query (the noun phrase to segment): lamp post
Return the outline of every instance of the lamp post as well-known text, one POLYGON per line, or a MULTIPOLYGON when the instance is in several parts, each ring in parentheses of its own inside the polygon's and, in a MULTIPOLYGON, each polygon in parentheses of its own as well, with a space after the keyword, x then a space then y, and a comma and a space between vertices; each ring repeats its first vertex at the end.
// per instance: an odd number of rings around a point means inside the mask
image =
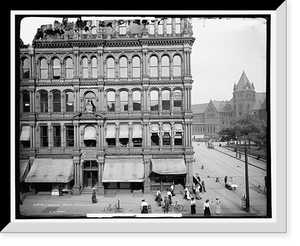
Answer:
POLYGON ((246 209, 245 207, 246 212, 250 212, 250 205, 249 188, 249 179, 248 174, 249 176, 248 171, 248 162, 247 151, 247 147, 245 143, 245 181, 246 197, 246 209))

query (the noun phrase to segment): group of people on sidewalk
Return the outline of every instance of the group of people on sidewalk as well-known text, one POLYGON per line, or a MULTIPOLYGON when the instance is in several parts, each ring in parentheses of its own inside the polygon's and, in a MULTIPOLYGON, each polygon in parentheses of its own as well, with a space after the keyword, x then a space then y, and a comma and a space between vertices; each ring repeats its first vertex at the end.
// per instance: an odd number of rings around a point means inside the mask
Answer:
POLYGON ((157 205, 162 207, 165 214, 169 212, 169 207, 172 203, 172 197, 175 196, 174 189, 174 184, 172 184, 167 190, 167 192, 163 200, 162 195, 160 188, 157 188, 156 197, 155 195, 155 200, 157 203, 157 205))

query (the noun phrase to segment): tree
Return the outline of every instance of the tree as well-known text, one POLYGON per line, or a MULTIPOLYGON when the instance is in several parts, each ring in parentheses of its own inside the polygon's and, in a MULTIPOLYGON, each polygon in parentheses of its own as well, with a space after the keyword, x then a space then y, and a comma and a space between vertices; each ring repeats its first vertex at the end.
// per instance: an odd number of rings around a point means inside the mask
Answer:
POLYGON ((224 128, 218 133, 222 140, 220 141, 224 141, 228 142, 233 139, 235 140, 236 136, 235 130, 232 128, 224 128))

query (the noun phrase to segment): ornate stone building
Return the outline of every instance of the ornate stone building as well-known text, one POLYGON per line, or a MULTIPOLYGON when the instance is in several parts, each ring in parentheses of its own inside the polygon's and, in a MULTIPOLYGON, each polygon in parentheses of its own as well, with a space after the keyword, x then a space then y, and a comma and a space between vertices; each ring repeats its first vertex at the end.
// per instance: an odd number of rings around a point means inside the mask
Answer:
POLYGON ((194 40, 190 20, 183 18, 155 18, 149 19, 101 21, 83 21, 79 18, 75 23, 63 18, 62 23, 55 21, 53 25, 44 25, 39 28, 31 47, 20 47, 20 171, 21 181, 30 186, 30 190, 37 192, 59 189, 70 190, 77 195, 96 187, 100 194, 109 190, 152 190, 163 184, 191 184, 193 172, 192 124, 191 91, 193 82, 191 72, 191 51, 194 40))
POLYGON ((193 138, 208 139, 218 140, 219 138, 218 132, 225 128, 231 128, 231 119, 239 117, 247 113, 252 113, 258 115, 259 118, 267 122, 266 92, 256 92, 255 89, 254 84, 250 82, 244 71, 243 72, 237 84, 235 82, 233 89, 233 97, 228 101, 218 101, 212 100, 208 103, 198 104, 192 105, 194 118, 193 119, 193 138))

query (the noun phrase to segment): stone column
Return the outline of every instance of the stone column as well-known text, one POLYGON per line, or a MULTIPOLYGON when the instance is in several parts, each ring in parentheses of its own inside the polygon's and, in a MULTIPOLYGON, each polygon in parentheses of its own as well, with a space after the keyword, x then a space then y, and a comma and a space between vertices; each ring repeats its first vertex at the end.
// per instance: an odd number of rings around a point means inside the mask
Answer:
POLYGON ((144 175, 145 179, 144 184, 144 192, 149 193, 150 191, 150 180, 149 176, 150 172, 150 156, 145 156, 144 159, 144 175))
POLYGON ((53 146, 53 136, 52 132, 53 134, 52 124, 50 123, 48 123, 48 152, 50 152, 53 146))

